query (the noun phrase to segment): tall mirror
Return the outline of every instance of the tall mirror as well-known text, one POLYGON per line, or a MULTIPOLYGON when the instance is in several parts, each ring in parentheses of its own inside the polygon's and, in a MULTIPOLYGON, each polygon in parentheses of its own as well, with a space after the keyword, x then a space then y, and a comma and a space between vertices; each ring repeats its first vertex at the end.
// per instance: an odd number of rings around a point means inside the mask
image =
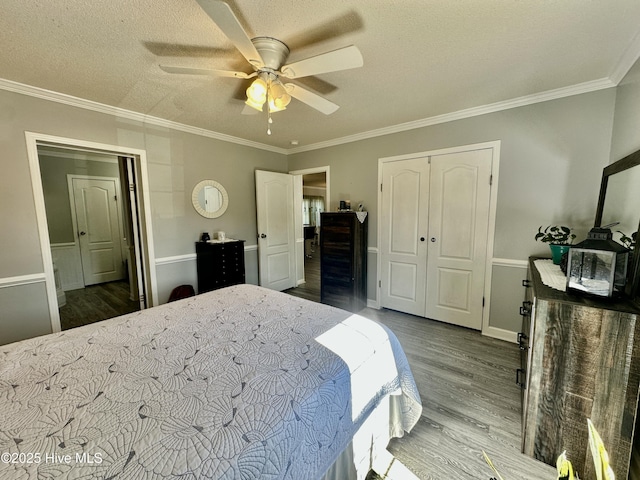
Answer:
POLYGON ((228 195, 225 188, 219 183, 213 180, 203 180, 194 187, 192 194, 192 202, 195 210, 201 215, 207 218, 216 218, 224 214, 228 206, 228 195))
MULTIPOLYGON (((618 224, 611 227, 615 240, 621 243, 622 234, 629 238, 640 229, 640 150, 604 168, 595 222, 595 226, 605 226, 618 222, 618 224)), ((640 277, 640 256, 635 248, 632 257, 629 281, 627 293, 638 300, 640 277)))

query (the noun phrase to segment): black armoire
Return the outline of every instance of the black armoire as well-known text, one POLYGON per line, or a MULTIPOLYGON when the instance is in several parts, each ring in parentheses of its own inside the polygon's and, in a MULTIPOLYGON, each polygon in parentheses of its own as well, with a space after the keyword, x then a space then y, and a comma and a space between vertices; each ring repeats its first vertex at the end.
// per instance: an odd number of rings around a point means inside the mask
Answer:
POLYGON ((367 299, 367 227, 368 219, 365 213, 363 221, 359 219, 356 212, 321 212, 320 248, 321 262, 321 302, 353 312, 356 312, 366 307, 367 299))

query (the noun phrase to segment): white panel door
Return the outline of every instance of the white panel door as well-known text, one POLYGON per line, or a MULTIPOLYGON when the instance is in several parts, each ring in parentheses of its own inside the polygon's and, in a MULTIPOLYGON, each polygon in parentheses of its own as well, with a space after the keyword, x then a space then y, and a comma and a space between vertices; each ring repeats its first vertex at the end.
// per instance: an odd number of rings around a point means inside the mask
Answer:
POLYGON ((73 178, 72 183, 75 212, 85 286, 88 285, 124 279, 125 275, 121 247, 121 241, 117 179, 89 179, 73 178))
POLYGON ((382 200, 381 221, 383 225, 381 239, 381 306, 388 308, 423 316, 425 311, 425 294, 427 250, 426 237, 428 233, 429 187, 429 168, 428 157, 384 163, 382 169, 382 200))
POLYGON ((490 199, 490 182, 492 155, 491 148, 436 156, 431 156, 431 174, 429 210, 430 214, 427 271, 427 317, 479 330, 482 326, 483 301, 490 199))
POLYGON ((294 223, 294 176, 286 174, 256 170, 256 190, 259 266, 259 281, 261 286, 280 291, 296 286, 295 238, 294 223))

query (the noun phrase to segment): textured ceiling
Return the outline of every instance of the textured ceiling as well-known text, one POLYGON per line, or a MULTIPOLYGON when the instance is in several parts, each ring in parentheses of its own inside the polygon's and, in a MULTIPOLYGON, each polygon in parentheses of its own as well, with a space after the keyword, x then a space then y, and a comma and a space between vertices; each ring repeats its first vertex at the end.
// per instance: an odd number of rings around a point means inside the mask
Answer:
POLYGON ((194 0, 2 0, 0 15, 0 78, 288 150, 295 139, 300 147, 494 103, 605 79, 619 80, 616 76, 635 56, 640 28, 640 0, 373 0, 237 0, 228 2, 250 36, 271 36, 286 42, 291 49, 290 62, 352 44, 361 49, 365 67, 294 80, 342 107, 328 117, 293 99, 286 111, 274 114, 273 135, 266 136, 266 114, 241 115, 247 80, 168 74, 159 69, 158 64, 252 71, 250 66, 194 0))

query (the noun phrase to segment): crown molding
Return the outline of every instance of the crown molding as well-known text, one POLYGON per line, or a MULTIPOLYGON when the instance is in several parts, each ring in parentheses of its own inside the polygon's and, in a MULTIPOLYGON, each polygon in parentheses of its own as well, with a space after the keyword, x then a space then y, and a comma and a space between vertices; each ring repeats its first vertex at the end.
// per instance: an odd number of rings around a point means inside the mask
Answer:
POLYGON ((491 104, 467 109, 395 125, 335 139, 286 150, 288 154, 292 154, 325 148, 338 145, 406 131, 449 122, 497 112, 534 104, 615 87, 616 83, 607 77, 597 80, 560 88, 491 104))
MULTIPOLYGON (((339 145, 449 122, 502 111, 543 102, 615 87, 618 83, 610 78, 605 78, 525 96, 491 104, 462 110, 368 131, 313 144, 289 149, 285 149, 171 121, 76 97, 23 84, 0 78, 0 89, 47 100, 152 125, 181 131, 241 145, 287 155, 326 148, 339 145)), ((640 49, 640 33, 623 56, 614 75, 623 77, 638 57, 640 49)))
POLYGON ((616 67, 611 74, 610 79, 617 85, 618 85, 640 57, 640 31, 639 31, 621 56, 616 67))
POLYGON ((168 128, 184 132, 250 147, 287 155, 288 150, 216 132, 171 121, 92 101, 69 95, 32 86, 0 78, 0 89, 71 106, 139 122, 144 124, 168 128))

